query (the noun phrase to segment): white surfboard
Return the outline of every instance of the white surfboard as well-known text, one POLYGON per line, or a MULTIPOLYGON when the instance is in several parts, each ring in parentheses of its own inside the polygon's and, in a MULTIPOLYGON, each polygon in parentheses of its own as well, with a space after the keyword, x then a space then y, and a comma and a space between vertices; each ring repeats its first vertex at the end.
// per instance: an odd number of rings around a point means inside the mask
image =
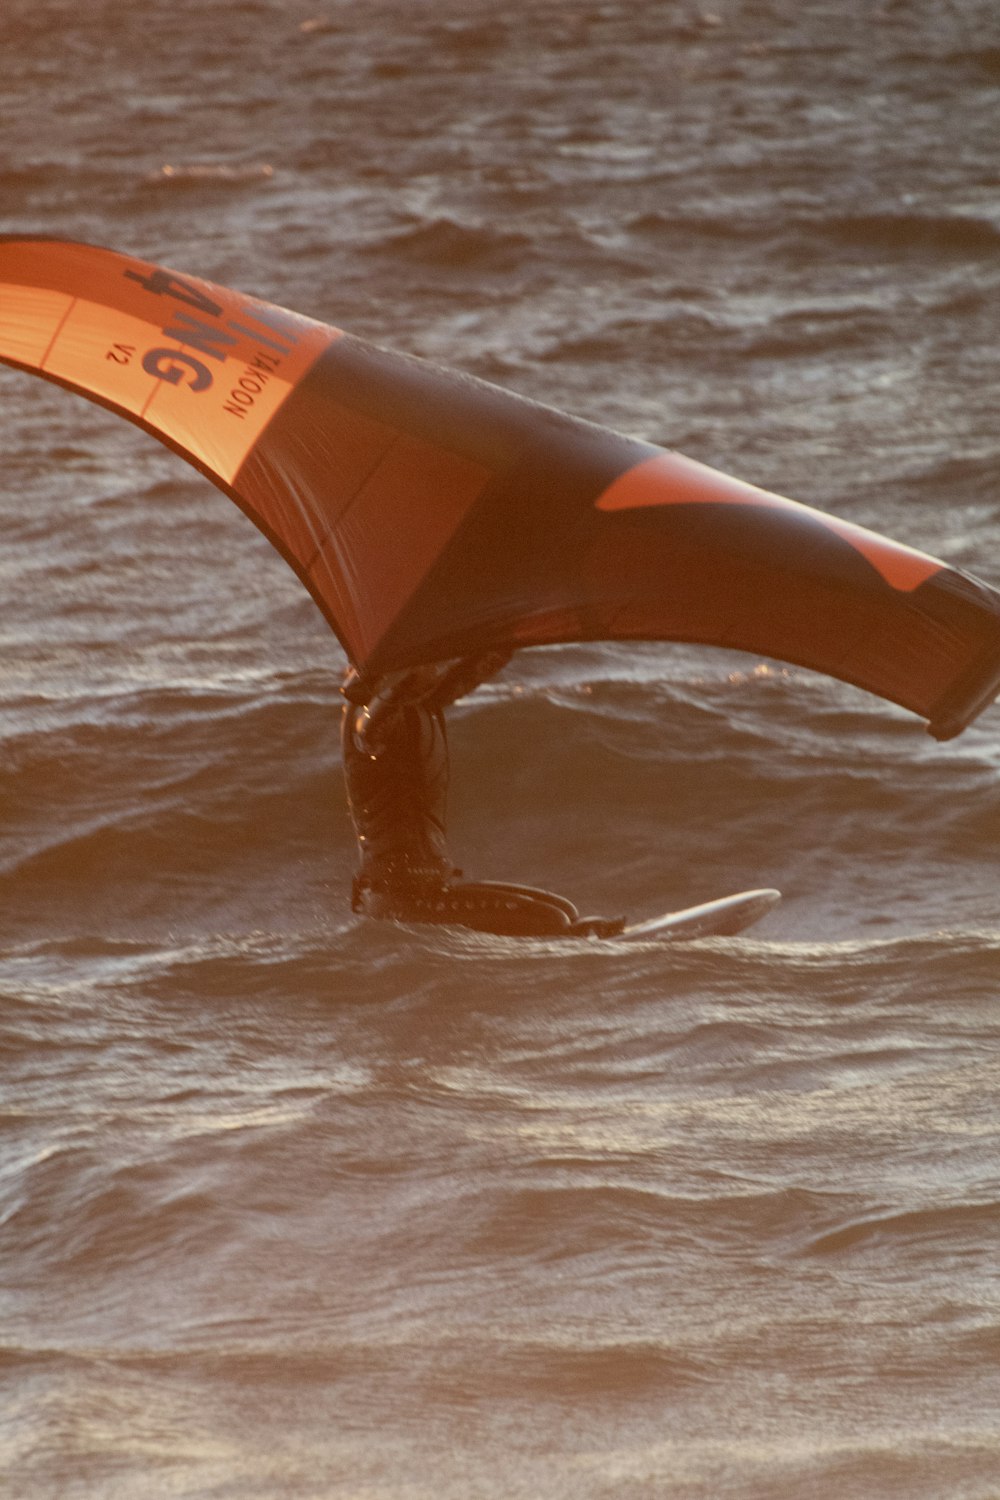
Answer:
POLYGON ((679 941, 711 936, 728 936, 740 933, 767 914, 782 899, 779 890, 767 888, 742 892, 669 913, 627 926, 615 937, 616 941, 654 938, 658 940, 679 941))

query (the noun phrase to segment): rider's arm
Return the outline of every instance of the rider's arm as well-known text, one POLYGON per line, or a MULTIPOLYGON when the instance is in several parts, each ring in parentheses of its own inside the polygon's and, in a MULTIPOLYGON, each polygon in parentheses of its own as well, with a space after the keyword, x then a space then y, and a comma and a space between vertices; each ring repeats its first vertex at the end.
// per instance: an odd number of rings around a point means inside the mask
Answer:
POLYGON ((370 678, 350 667, 341 689, 343 696, 360 710, 354 721, 354 733, 368 739, 377 739, 380 724, 403 708, 412 706, 439 712, 499 671, 511 658, 513 651, 496 651, 478 656, 408 668, 376 678, 370 678))

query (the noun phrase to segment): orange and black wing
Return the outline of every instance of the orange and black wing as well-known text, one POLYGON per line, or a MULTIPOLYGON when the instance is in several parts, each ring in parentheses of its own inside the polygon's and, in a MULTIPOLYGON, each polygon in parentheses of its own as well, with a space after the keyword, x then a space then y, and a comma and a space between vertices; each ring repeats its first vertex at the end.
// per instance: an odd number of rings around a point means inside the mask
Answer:
POLYGON ((59 382, 119 411, 183 454, 241 506, 295 569, 357 666, 375 673, 479 651, 577 640, 656 639, 714 644, 761 653, 853 683, 926 717, 939 739, 959 733, 1000 691, 1000 594, 938 561, 830 516, 755 488, 678 455, 578 420, 480 381, 377 348, 331 327, 222 287, 108 250, 57 240, 0 238, 0 359, 59 382))

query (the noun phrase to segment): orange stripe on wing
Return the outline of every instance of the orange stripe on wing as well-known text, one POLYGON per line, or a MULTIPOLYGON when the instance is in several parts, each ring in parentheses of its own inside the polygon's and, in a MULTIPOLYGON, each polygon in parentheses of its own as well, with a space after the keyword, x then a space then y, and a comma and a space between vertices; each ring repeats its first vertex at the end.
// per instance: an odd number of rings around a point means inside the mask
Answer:
POLYGON ((778 511, 810 520, 839 535, 866 559, 893 589, 908 593, 942 570, 942 564, 927 555, 882 538, 861 527, 741 481, 675 452, 662 452, 622 473, 595 501, 596 508, 608 512, 677 504, 707 503, 744 505, 778 511))

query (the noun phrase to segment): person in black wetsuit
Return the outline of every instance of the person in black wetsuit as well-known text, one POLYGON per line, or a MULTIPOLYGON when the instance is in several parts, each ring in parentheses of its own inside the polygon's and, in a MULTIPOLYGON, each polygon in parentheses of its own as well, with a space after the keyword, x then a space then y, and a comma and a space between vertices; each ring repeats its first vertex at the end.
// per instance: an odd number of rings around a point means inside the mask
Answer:
POLYGON ((623 929, 624 919, 581 918, 573 903, 552 893, 513 884, 465 881, 453 864, 446 846, 445 815, 449 768, 444 709, 505 665, 511 654, 495 654, 411 669, 372 681, 350 668, 343 682, 342 754, 349 806, 361 862, 353 883, 352 910, 372 917, 455 925, 511 936, 609 936, 623 929))

